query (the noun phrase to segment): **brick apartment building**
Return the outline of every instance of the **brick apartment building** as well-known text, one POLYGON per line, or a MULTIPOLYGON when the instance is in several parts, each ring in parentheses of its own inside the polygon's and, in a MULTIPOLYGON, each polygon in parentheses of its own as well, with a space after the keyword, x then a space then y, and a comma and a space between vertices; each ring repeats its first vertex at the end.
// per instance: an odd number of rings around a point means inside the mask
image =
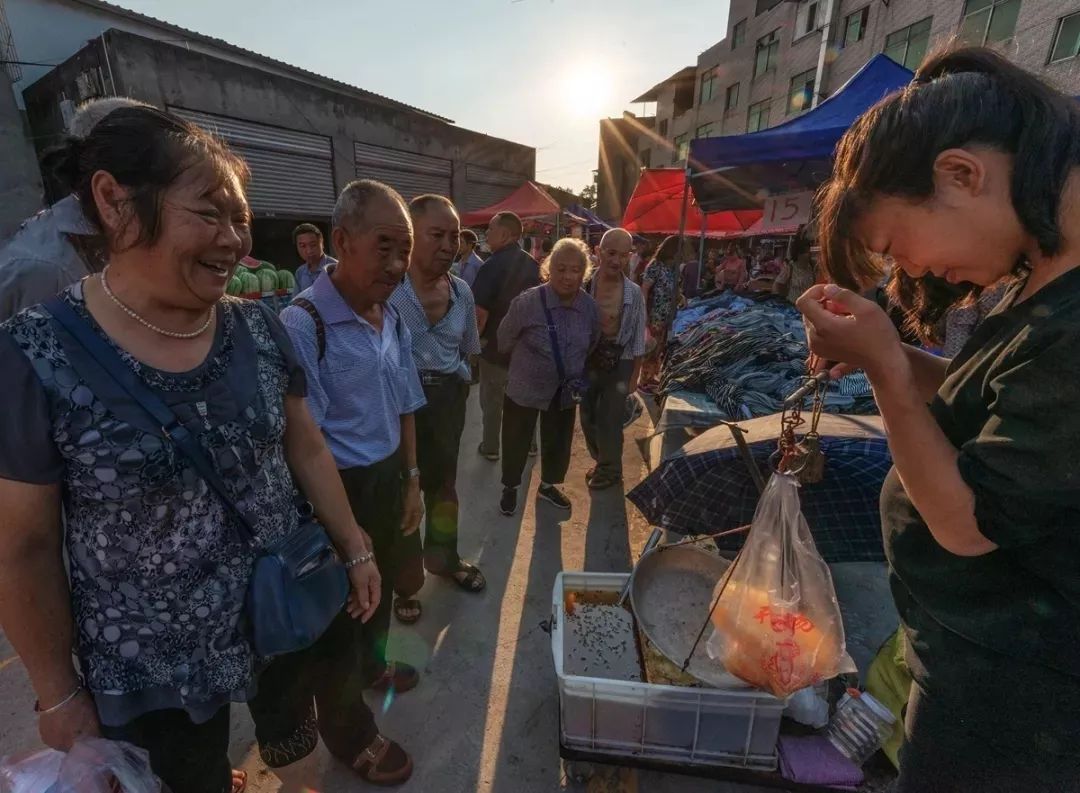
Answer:
POLYGON ((1080 93, 1080 0, 731 0, 727 33, 723 39, 699 55, 696 65, 681 69, 632 101, 656 111, 601 121, 598 197, 600 215, 617 219, 633 190, 639 168, 683 165, 691 139, 756 131, 788 121, 836 91, 870 58, 881 51, 913 70, 930 49, 955 37, 997 47, 1017 63, 1038 72, 1068 93, 1080 93))

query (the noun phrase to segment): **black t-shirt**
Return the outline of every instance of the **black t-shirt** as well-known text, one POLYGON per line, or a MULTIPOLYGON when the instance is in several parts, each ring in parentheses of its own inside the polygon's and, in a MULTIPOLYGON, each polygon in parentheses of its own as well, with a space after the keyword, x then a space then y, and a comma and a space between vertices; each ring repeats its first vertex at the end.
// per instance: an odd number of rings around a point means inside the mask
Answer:
POLYGON ((473 292, 477 307, 485 309, 489 315, 481 337, 483 344, 482 357, 490 362, 502 366, 508 366, 510 356, 499 351, 497 337, 498 328, 506 314, 513 299, 526 290, 541 283, 538 265, 534 259, 516 244, 512 243, 492 254, 479 271, 473 285, 473 292))
POLYGON ((932 415, 959 453, 958 470, 975 495, 975 514, 980 531, 1000 548, 980 557, 958 557, 938 546, 893 471, 882 490, 882 521, 893 592, 922 676, 951 684, 963 683, 966 649, 978 657, 998 655, 1004 668, 1020 661, 1080 678, 1080 404, 1080 268, 1063 275, 1020 304, 1013 305, 1023 285, 1016 285, 976 331, 952 363, 945 381, 931 407, 932 415))

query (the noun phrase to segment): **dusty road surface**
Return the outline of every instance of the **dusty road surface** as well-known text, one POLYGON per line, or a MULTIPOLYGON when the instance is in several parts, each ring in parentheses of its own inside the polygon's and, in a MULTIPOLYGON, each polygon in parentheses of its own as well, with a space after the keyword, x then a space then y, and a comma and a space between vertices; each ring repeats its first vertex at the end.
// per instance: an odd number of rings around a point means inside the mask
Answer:
MULTIPOLYGON (((648 528, 616 489, 590 495, 583 478, 590 462, 579 432, 566 488, 575 505, 570 518, 534 498, 540 472, 528 467, 529 491, 517 516, 508 519, 498 512, 500 466, 476 455, 480 431, 479 403, 472 394, 460 463, 462 555, 477 561, 488 579, 488 589, 479 596, 462 593, 441 580, 429 580, 421 595, 425 610, 422 620, 411 629, 394 624, 391 654, 425 670, 421 686, 393 701, 373 701, 382 732, 402 742, 413 755, 417 771, 401 793, 552 793, 565 790, 631 793, 742 793, 756 788, 623 769, 601 768, 586 783, 568 779, 558 753, 558 699, 549 636, 539 625, 550 616, 554 578, 561 569, 626 572, 647 538, 648 528)), ((34 700, 24 669, 0 633, 0 755, 38 746, 32 706, 34 700)), ((280 783, 260 762, 246 708, 234 707, 233 762, 249 772, 252 793, 273 793, 280 783)), ((363 784, 319 749, 319 789, 328 793, 368 789, 363 784)), ((647 414, 628 432, 625 466, 628 490, 644 473, 642 457, 632 438, 646 436, 652 429, 647 414)))

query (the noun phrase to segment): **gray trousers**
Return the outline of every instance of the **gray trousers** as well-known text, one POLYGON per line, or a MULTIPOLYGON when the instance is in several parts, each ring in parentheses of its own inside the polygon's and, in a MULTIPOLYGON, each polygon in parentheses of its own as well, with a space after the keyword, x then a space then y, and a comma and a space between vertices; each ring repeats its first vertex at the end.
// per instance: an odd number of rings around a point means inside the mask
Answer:
POLYGON ((622 476, 622 466, 624 431, 623 425, 626 412, 626 399, 634 366, 634 360, 621 360, 616 368, 610 371, 601 371, 590 369, 587 373, 590 386, 581 405, 581 426, 589 452, 597 464, 597 475, 622 476))
POLYGON ((483 434, 482 445, 485 453, 500 454, 500 437, 505 390, 508 380, 508 369, 480 358, 480 398, 482 413, 483 434))

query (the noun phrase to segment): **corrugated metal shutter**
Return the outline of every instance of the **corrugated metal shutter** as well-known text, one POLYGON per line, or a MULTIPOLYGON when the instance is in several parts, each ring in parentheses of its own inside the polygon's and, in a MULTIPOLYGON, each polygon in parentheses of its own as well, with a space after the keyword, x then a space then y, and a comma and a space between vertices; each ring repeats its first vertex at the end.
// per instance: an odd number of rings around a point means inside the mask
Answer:
POLYGON ((251 179, 246 193, 255 216, 288 216, 300 218, 327 218, 331 215, 336 199, 332 165, 332 145, 330 137, 281 128, 233 118, 170 106, 170 112, 204 128, 226 141, 235 152, 246 160, 251 170, 251 179))
POLYGON ((466 166, 466 181, 465 212, 487 207, 505 198, 531 178, 528 175, 498 170, 470 164, 466 166))
POLYGON ((408 201, 417 196, 431 193, 451 197, 452 163, 446 159, 354 141, 354 158, 357 177, 377 180, 393 187, 408 201))

